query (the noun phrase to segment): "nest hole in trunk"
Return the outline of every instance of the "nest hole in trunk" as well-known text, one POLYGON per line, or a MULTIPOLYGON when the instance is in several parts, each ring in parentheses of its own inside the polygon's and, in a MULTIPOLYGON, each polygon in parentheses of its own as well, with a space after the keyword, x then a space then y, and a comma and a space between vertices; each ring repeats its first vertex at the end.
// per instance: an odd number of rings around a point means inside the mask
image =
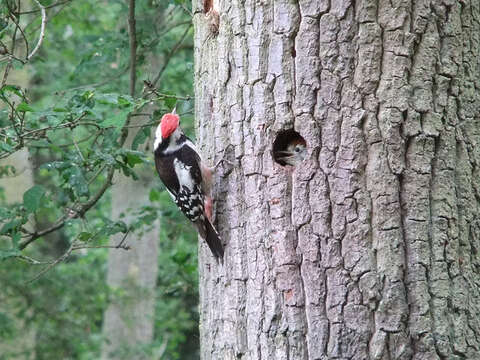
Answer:
POLYGON ((296 166, 305 160, 307 153, 307 144, 304 138, 297 132, 293 129, 279 131, 273 143, 272 155, 275 162, 283 166, 289 165, 292 166, 296 166))

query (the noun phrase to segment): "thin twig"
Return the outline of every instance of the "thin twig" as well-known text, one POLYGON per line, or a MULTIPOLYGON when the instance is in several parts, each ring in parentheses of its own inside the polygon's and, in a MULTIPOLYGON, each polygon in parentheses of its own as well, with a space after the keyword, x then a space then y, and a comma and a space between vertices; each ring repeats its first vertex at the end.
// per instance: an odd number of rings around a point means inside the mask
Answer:
POLYGON ((97 172, 93 175, 91 179, 89 179, 87 183, 88 183, 89 186, 103 171, 104 171, 107 166, 108 165, 104 165, 100 167, 97 172))
MULTIPOLYGON (((38 148, 51 148, 51 145, 43 145, 33 144, 29 143, 28 145, 29 147, 38 148)), ((93 135, 89 135, 75 142, 78 144, 83 143, 91 139, 93 135)), ((61 148, 65 148, 74 145, 74 142, 69 142, 71 143, 61 144, 57 144, 54 146, 61 148)), ((100 131, 97 134, 102 132, 100 131)))
MULTIPOLYGON (((130 231, 130 229, 128 229, 117 246, 118 247, 122 247, 125 245, 123 245, 130 231)), ((129 248, 128 245, 127 247, 129 248)))
POLYGON ((65 220, 67 217, 63 214, 55 223, 55 224, 41 231, 35 232, 31 235, 31 237, 25 240, 19 244, 19 249, 22 250, 28 246, 31 243, 37 239, 61 228, 64 226, 65 220))
POLYGON ((156 95, 158 96, 158 99, 152 99, 155 100, 159 100, 165 98, 174 98, 178 100, 180 100, 189 101, 193 99, 193 96, 188 95, 186 96, 180 96, 167 94, 159 93, 157 91, 156 95))
MULTIPOLYGON (((66 224, 67 220, 82 217, 95 205, 111 185, 115 169, 110 167, 107 174, 107 178, 101 188, 85 203, 71 207, 65 214, 58 218, 54 224, 48 228, 38 232, 36 232, 19 244, 19 249, 22 250, 27 246, 37 239, 61 228, 66 224)), ((135 29, 135 0, 130 0, 129 15, 130 43, 130 54, 131 58, 130 71, 130 93, 133 97, 135 93, 136 71, 136 53, 137 47, 135 29)), ((189 26, 180 40, 170 52, 167 56, 165 63, 156 78, 154 84, 159 81, 172 56, 177 52, 186 37, 191 26, 189 26)), ((68 257, 75 246, 73 241, 72 245, 66 253, 52 264, 46 268, 30 281, 34 281, 61 261, 68 257)), ((122 147, 126 142, 130 125, 130 119, 134 114, 130 113, 125 124, 122 129, 122 134, 119 141, 119 146, 122 147)), ((172 95, 160 94, 161 97, 176 97, 172 95)), ((114 247, 122 247, 124 239, 119 244, 114 247)), ((35 51, 39 45, 37 44, 35 51)), ((38 4, 38 0, 35 0, 38 4)), ((190 99, 190 97, 184 99, 190 99)))
MULTIPOLYGON (((3 87, 6 83, 6 81, 8 77, 9 72, 12 66, 13 59, 14 58, 10 57, 5 70, 0 88, 4 88, 3 87)), ((18 28, 19 27, 15 27, 12 40, 12 47, 10 51, 10 54, 13 54, 15 49, 16 43, 16 36, 18 28)))
MULTIPOLYGON (((33 29, 29 32, 27 32, 27 29, 35 23, 35 20, 33 20, 24 27, 24 32, 28 35, 30 35, 36 32, 41 28, 41 24, 33 29)), ((56 10, 56 12, 49 14, 49 15, 48 19, 51 20, 56 17, 59 13, 61 13, 64 8, 68 5, 68 3, 64 3, 62 4, 58 4, 63 6, 59 6, 58 10, 56 10)), ((45 9, 48 7, 44 7, 45 9)), ((41 11, 40 9, 37 11, 41 11)))
POLYGON ((127 245, 88 245, 84 246, 77 246, 73 248, 73 250, 86 249, 93 249, 110 248, 127 250, 127 251, 131 249, 131 247, 127 245))
POLYGON ((53 263, 53 261, 39 261, 25 255, 16 255, 15 258, 25 261, 33 265, 48 265, 53 263))
POLYGON ((94 197, 90 198, 86 203, 82 204, 80 209, 77 212, 77 216, 75 217, 80 217, 84 216, 84 214, 94 206, 103 195, 105 192, 110 186, 111 185, 115 169, 113 168, 114 167, 110 168, 107 174, 107 178, 105 182, 102 187, 98 190, 94 197))
POLYGON ((181 3, 180 5, 185 12, 191 17, 193 17, 193 15, 191 11, 186 7, 184 3, 181 3))
MULTIPOLYGON (((65 4, 70 2, 73 0, 66 0, 64 1, 59 1, 55 3, 44 7, 46 9, 48 9, 65 4)), ((27 14, 31 14, 36 13, 42 10, 40 9, 36 9, 38 10, 34 10, 26 11, 18 13, 20 15, 27 14)))
POLYGON ((74 240, 67 251, 61 256, 57 259, 55 260, 43 269, 36 275, 31 279, 27 281, 27 284, 31 283, 35 281, 58 264, 68 258, 73 250, 74 250, 74 246, 76 242, 76 240, 74 240))
POLYGON ((114 172, 114 168, 110 168, 108 172, 106 181, 93 197, 75 209, 71 209, 67 215, 62 215, 53 225, 48 228, 38 232, 34 232, 30 238, 25 240, 19 244, 19 249, 22 250, 28 246, 32 242, 41 237, 59 229, 63 227, 68 219, 72 219, 80 217, 83 217, 86 212, 95 205, 105 192, 109 188, 111 184, 114 172))
POLYGON ((60 92, 59 93, 63 95, 64 94, 68 92, 74 91, 86 88, 95 88, 103 86, 109 83, 109 82, 117 80, 129 71, 130 66, 126 66, 126 67, 115 75, 103 81, 98 83, 88 84, 82 85, 64 90, 60 92))
POLYGON ((30 257, 23 255, 19 255, 15 257, 28 262, 34 265, 48 265, 43 269, 31 279, 27 281, 27 284, 33 282, 37 280, 46 273, 61 262, 65 261, 71 254, 74 251, 82 249, 92 249, 109 248, 122 249, 127 251, 132 248, 128 245, 124 245, 124 242, 130 231, 127 231, 122 238, 120 242, 116 245, 77 245, 77 239, 74 240, 67 251, 61 256, 55 260, 51 261, 38 261, 30 257))
POLYGON ((45 8, 38 0, 34 0, 36 4, 40 7, 42 17, 40 33, 39 39, 36 46, 35 47, 32 52, 28 55, 27 55, 26 59, 29 60, 33 57, 40 47, 44 38, 45 34, 45 28, 47 20, 45 8))
POLYGON ((99 129, 101 128, 97 123, 93 122, 79 122, 81 119, 87 115, 87 113, 82 113, 79 117, 70 122, 57 125, 33 130, 31 130, 20 135, 23 137, 25 137, 36 133, 40 133, 52 130, 55 130, 65 128, 73 128, 82 125, 90 126, 94 126, 98 128, 99 129))
MULTIPOLYGON (((153 121, 142 124, 132 125, 126 126, 126 128, 137 128, 150 127, 153 125, 158 125, 158 119, 157 121, 153 121)), ((194 112, 192 111, 188 111, 180 114, 177 114, 181 117, 185 115, 191 114, 194 112)), ((150 115, 152 114, 147 114, 150 115)))
POLYGON ((138 128, 149 127, 153 125, 158 124, 158 121, 153 121, 146 123, 142 124, 132 125, 127 126, 127 128, 138 128))
POLYGON ((192 21, 190 19, 189 21, 185 21, 170 25, 171 26, 167 26, 165 30, 159 34, 157 36, 157 40, 152 41, 151 43, 147 45, 147 47, 151 47, 152 46, 154 41, 158 42, 160 38, 167 34, 169 32, 177 27, 179 27, 185 25, 191 25, 192 21))
POLYGON ((21 63, 21 64, 25 64, 27 63, 23 60, 11 54, 8 54, 1 58, 0 57, 0 62, 2 62, 8 60, 15 60, 21 63))
POLYGON ((120 241, 117 245, 82 245, 76 246, 72 249, 74 250, 83 249, 93 248, 97 249, 98 248, 113 248, 118 249, 129 250, 132 248, 128 245, 124 245, 124 243, 130 231, 131 230, 127 230, 124 235, 120 241))
POLYGON ((72 137, 73 143, 83 162, 85 163, 85 159, 78 145, 73 136, 72 137))
POLYGON ((29 44, 26 36, 23 30, 17 20, 13 14, 12 13, 9 17, 15 24, 21 33, 25 43, 26 49, 26 54, 30 53, 29 52, 29 44))
POLYGON ((161 78, 170 61, 173 56, 178 50, 185 39, 191 27, 191 26, 192 25, 188 26, 181 38, 174 47, 167 55, 166 57, 163 65, 159 72, 155 78, 152 82, 153 86, 157 86, 156 85, 161 78))

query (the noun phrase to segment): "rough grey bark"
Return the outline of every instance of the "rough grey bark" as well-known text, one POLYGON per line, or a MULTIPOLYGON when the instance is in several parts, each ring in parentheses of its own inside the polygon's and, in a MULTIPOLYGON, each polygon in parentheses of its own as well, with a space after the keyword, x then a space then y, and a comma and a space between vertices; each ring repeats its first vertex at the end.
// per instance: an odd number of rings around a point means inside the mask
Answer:
POLYGON ((211 2, 194 0, 196 111, 200 148, 211 162, 230 144, 225 156, 239 161, 237 168, 221 167, 216 175, 216 221, 227 248, 224 265, 217 265, 203 244, 200 251, 201 351, 202 359, 480 359, 480 261, 477 253, 480 246, 480 142, 479 100, 480 2, 467 0, 410 0, 390 1, 310 0, 220 1, 218 35, 205 8, 211 2), (272 161, 271 147, 278 131, 294 127, 307 141, 309 158, 294 168, 282 167, 272 161))
MULTIPOLYGON (((104 315, 103 334, 106 340, 102 349, 102 359, 145 359, 150 358, 142 351, 142 346, 151 342, 153 338, 155 301, 155 291, 158 268, 158 260, 157 255, 160 223, 156 221, 152 228, 146 230, 142 233, 132 233, 127 236, 126 243, 132 248, 128 251, 117 249, 109 249, 107 284, 115 290, 119 290, 112 294, 111 301, 104 315)), ((137 172, 140 180, 134 181, 121 175, 115 177, 112 192, 112 219, 119 219, 123 212, 126 216, 122 218, 127 224, 135 220, 135 210, 149 202, 148 196, 151 189, 154 173, 150 165, 137 172)), ((120 234, 112 237, 110 245, 116 245, 120 243, 124 235, 120 234)), ((132 132, 127 139, 127 146, 130 146, 135 134, 132 132)))

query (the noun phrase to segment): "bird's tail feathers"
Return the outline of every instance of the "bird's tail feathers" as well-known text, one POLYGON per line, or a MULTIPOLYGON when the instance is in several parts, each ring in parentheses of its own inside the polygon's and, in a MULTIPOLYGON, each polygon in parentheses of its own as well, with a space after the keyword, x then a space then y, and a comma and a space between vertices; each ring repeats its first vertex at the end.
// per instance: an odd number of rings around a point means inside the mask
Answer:
POLYGON ((223 259, 224 251, 220 236, 214 227, 207 218, 204 222, 204 231, 201 231, 200 234, 204 239, 209 247, 214 256, 218 259, 223 259))
POLYGON ((220 236, 215 228, 208 219, 206 216, 200 218, 194 223, 196 227, 201 238, 205 240, 211 251, 214 256, 218 259, 223 259, 224 251, 220 236))

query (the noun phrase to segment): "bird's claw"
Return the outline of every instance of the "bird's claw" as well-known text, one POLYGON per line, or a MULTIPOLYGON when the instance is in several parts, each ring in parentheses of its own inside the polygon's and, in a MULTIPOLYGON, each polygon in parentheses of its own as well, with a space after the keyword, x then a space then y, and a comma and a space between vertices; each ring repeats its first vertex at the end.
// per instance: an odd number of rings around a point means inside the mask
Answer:
POLYGON ((225 162, 232 166, 232 167, 236 167, 236 164, 231 161, 227 159, 225 159, 225 154, 227 150, 229 147, 233 147, 233 144, 229 144, 224 148, 222 152, 222 156, 220 160, 217 161, 213 167, 214 171, 221 163, 225 162))

